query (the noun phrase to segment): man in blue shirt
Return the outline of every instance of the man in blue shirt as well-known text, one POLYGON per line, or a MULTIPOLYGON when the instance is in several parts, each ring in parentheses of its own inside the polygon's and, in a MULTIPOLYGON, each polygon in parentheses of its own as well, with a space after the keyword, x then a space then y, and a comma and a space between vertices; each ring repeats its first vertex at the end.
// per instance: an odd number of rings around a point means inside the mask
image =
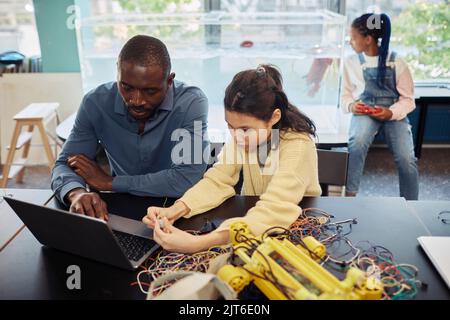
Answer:
POLYGON ((70 206, 72 212, 108 219, 106 204, 97 194, 89 191, 86 185, 101 191, 124 192, 144 196, 158 196, 179 197, 200 179, 207 165, 202 152, 208 153, 209 147, 206 137, 208 103, 206 97, 200 89, 175 80, 175 73, 171 73, 171 62, 166 46, 157 38, 140 35, 132 38, 126 43, 119 54, 117 82, 103 84, 85 95, 78 112, 72 132, 65 143, 52 172, 52 188, 59 200, 70 206), (105 149, 112 174, 105 173, 95 161, 95 157, 98 143, 105 149), (177 160, 176 147, 178 143, 188 143, 190 150, 183 149, 182 161, 177 160), (198 153, 189 158, 190 151, 198 153), (184 136, 181 142, 177 140, 180 136, 184 136), (190 161, 195 157, 198 161, 190 161), (199 159, 198 152, 202 153, 199 159))

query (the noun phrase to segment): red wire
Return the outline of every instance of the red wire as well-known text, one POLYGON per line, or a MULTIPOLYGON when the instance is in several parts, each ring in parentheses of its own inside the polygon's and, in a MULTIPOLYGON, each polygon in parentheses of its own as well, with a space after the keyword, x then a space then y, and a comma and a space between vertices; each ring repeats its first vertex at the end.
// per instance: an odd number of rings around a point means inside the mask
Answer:
MULTIPOLYGON (((139 285, 139 282, 135 281, 137 282, 134 282, 130 283, 130 287, 131 286, 139 285)), ((149 287, 150 287, 150 284, 146 282, 141 282, 140 281, 141 285, 145 285, 149 287)))

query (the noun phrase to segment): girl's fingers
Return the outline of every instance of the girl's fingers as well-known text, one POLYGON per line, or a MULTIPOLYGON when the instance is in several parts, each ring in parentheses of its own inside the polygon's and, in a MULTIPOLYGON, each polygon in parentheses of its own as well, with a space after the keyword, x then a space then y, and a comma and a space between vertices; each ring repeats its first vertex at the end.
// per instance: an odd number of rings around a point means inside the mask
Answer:
POLYGON ((153 207, 149 207, 147 210, 147 216, 151 219, 153 219, 155 224, 158 223, 158 219, 162 219, 164 217, 164 213, 160 211, 164 210, 161 208, 153 207))
POLYGON ((154 236, 155 240, 156 238, 161 242, 164 235, 164 233, 161 229, 158 223, 157 222, 154 226, 154 236))
POLYGON ((144 216, 142 220, 142 222, 148 226, 148 227, 153 229, 155 224, 154 225, 154 221, 151 219, 147 217, 149 216, 144 216))
POLYGON ((168 217, 163 217, 164 229, 163 227, 164 232, 168 233, 172 233, 174 227, 172 225, 167 218, 168 217))
POLYGON ((158 244, 162 246, 162 242, 159 236, 156 232, 156 230, 154 230, 153 233, 153 240, 158 244))
MULTIPOLYGON (((158 224, 154 224, 153 229, 153 237, 155 240, 155 241, 160 239, 159 234, 160 236, 160 230, 158 224)), ((159 241, 158 242, 159 244, 159 241)))
POLYGON ((155 214, 159 211, 158 210, 156 207, 148 207, 147 209, 147 213, 148 215, 155 214))
POLYGON ((149 211, 147 214, 147 218, 154 222, 157 220, 156 213, 153 211, 149 211))

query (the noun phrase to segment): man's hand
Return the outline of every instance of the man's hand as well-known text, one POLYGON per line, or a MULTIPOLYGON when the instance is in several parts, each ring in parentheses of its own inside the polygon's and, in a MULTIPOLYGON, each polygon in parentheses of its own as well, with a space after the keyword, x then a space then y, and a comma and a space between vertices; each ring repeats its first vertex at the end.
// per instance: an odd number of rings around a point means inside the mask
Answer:
POLYGON ((97 163, 91 160, 87 156, 81 155, 75 155, 68 158, 68 165, 79 175, 92 187, 100 191, 112 191, 112 184, 113 178, 109 175, 104 172, 97 163))
POLYGON ((392 118, 393 114, 391 110, 388 108, 382 107, 377 108, 378 112, 375 112, 369 115, 371 117, 380 121, 388 121, 392 118))
POLYGON ((106 221, 109 219, 107 209, 107 205, 100 197, 97 193, 89 192, 81 188, 77 188, 70 191, 66 197, 71 204, 70 208, 70 212, 78 213, 81 214, 102 219, 106 221))

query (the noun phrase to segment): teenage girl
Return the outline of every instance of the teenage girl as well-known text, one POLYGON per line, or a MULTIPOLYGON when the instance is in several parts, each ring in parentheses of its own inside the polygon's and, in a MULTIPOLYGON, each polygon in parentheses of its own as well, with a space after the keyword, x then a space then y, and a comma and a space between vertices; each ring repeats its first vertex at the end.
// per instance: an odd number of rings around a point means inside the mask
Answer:
POLYGON ((142 219, 150 228, 154 228, 154 240, 167 250, 185 253, 191 253, 205 250, 213 246, 229 243, 229 227, 235 220, 244 220, 249 226, 254 235, 259 235, 272 226, 289 227, 298 217, 300 213, 299 203, 304 196, 318 196, 321 192, 318 180, 317 155, 315 144, 312 138, 315 134, 314 123, 289 102, 283 90, 281 73, 272 65, 262 65, 257 68, 240 72, 236 75, 226 89, 224 101, 225 117, 233 139, 224 146, 218 158, 218 162, 205 173, 204 177, 169 208, 152 207, 148 208, 148 214, 142 219), (241 193, 245 195, 261 196, 254 207, 249 210, 243 218, 234 218, 226 220, 213 232, 203 235, 192 235, 173 226, 173 222, 181 217, 188 218, 216 207, 235 194, 235 187, 243 170, 243 189, 241 193), (158 219, 163 221, 164 227, 160 227, 158 219), (256 157, 259 161, 250 161, 256 157))
POLYGON ((414 148, 411 129, 407 116, 415 108, 413 79, 406 63, 394 52, 389 51, 389 46, 391 31, 391 25, 389 17, 385 14, 364 14, 352 22, 351 29, 351 46, 357 54, 346 59, 344 66, 342 106, 344 111, 353 113, 351 121, 348 146, 349 152, 348 180, 346 187, 347 196, 353 196, 357 194, 368 150, 376 135, 379 131, 383 130, 386 141, 393 155, 399 174, 400 195, 408 200, 418 200, 418 177, 417 160, 414 154, 414 148))

